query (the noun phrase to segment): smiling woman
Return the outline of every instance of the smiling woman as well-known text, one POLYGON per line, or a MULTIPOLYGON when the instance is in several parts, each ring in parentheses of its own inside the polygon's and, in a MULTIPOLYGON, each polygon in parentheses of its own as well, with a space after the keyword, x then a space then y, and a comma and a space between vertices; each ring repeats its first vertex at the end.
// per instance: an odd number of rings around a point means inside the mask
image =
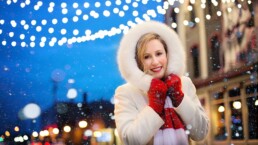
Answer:
POLYGON ((196 94, 196 89, 189 77, 183 76, 185 64, 185 55, 184 50, 177 34, 170 28, 166 25, 155 21, 148 21, 140 24, 134 27, 122 38, 118 52, 117 60, 120 72, 126 82, 124 85, 118 86, 115 92, 115 120, 119 136, 122 142, 127 145, 134 144, 148 144, 161 145, 166 144, 185 145, 189 144, 189 138, 196 141, 204 139, 208 133, 209 125, 209 120, 196 94))
POLYGON ((140 38, 136 46, 137 51, 136 52, 136 58, 138 67, 143 71, 148 74, 152 75, 156 78, 162 79, 161 78, 164 76, 166 68, 167 68, 167 54, 166 56, 167 51, 167 47, 163 39, 160 38, 160 36, 154 33, 147 33, 140 38))

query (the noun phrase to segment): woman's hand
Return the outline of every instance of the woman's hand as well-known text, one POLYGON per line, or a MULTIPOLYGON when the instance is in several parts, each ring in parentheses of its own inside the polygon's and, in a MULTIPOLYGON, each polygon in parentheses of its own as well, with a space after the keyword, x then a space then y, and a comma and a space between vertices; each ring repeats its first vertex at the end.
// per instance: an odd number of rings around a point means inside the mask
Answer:
POLYGON ((149 105, 152 109, 160 115, 161 115, 163 111, 166 98, 167 90, 167 85, 162 81, 158 79, 154 79, 156 78, 152 79, 149 91, 148 90, 149 105))
POLYGON ((168 89, 167 94, 170 98, 172 101, 172 103, 174 107, 178 107, 183 99, 184 95, 184 93, 182 91, 182 87, 181 80, 178 76, 174 74, 170 74, 165 80, 165 82, 167 86, 168 89))

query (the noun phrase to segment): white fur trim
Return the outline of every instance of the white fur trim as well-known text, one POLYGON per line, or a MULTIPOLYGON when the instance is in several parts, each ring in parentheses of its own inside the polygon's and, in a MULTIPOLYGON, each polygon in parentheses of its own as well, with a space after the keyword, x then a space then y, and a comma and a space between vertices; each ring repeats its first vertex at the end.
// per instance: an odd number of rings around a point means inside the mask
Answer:
POLYGON ((127 34, 123 36, 122 40, 121 40, 117 58, 118 62, 118 66, 122 76, 125 80, 143 91, 147 91, 150 87, 150 83, 153 77, 146 74, 138 68, 137 63, 135 59, 135 50, 137 42, 141 36, 147 33, 152 32, 159 34, 163 38, 167 45, 168 49, 168 65, 166 75, 173 73, 179 76, 182 76, 185 70, 185 53, 183 47, 179 38, 176 32, 172 29, 167 26, 167 25, 160 22, 152 21, 148 21, 137 25, 129 30, 127 34))

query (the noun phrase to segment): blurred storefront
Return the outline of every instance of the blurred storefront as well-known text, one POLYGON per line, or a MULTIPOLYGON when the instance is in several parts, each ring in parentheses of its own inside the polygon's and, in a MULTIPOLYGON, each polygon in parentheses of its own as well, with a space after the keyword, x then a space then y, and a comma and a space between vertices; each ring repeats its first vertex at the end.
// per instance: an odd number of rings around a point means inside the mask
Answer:
POLYGON ((67 144, 79 145, 83 144, 88 145, 106 145, 121 144, 115 132, 114 113, 113 115, 114 105, 110 102, 105 100, 101 100, 88 103, 86 100, 87 95, 85 92, 83 95, 84 101, 80 103, 68 102, 58 102, 50 109, 43 113, 42 122, 45 123, 45 126, 41 132, 48 132, 46 133, 39 133, 39 135, 35 137, 36 140, 40 140, 42 142, 49 140, 51 144, 56 144, 60 143, 67 144), (55 113, 48 113, 53 112, 55 113))
POLYGON ((257 45, 258 27, 258 16, 256 15, 258 10, 258 2, 254 0, 223 0, 219 1, 215 0, 208 1, 198 0, 187 0, 183 2, 179 1, 164 1, 167 3, 166 24, 170 26, 178 32, 186 49, 187 55, 187 62, 188 66, 187 75, 193 79, 197 89, 197 93, 204 107, 209 115, 211 122, 210 130, 208 136, 204 141, 198 142, 193 142, 194 144, 223 145, 233 144, 236 145, 244 144, 253 145, 258 144, 258 96, 257 92, 258 84, 257 74, 258 70, 258 49, 257 45))

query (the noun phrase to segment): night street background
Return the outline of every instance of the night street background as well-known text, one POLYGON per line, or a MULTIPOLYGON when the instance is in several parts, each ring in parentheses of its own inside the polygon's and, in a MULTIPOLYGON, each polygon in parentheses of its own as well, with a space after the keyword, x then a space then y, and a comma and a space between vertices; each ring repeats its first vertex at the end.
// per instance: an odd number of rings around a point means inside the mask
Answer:
POLYGON ((36 119, 22 120, 18 115, 25 106, 30 103, 35 103, 40 107, 41 112, 49 108, 55 101, 67 101, 82 102, 82 93, 87 92, 88 96, 87 101, 90 102, 102 99, 111 101, 116 87, 124 82, 118 70, 116 60, 116 53, 119 43, 124 31, 126 31, 125 27, 130 28, 132 24, 136 24, 138 20, 152 20, 163 21, 164 16, 156 11, 163 3, 159 1, 132 1, 128 0, 124 1, 109 1, 104 3, 96 1, 37 1, 8 1, 1 0, 0 3, 0 132, 7 130, 13 131, 13 126, 18 125, 22 127, 24 122, 33 122, 34 126, 40 122, 36 119), (74 99, 67 98, 68 89, 76 90, 77 94, 74 99), (88 39, 82 41, 83 36, 88 36, 88 39), (116 29, 116 32, 111 31, 116 29), (71 43, 67 41, 70 39, 71 43))

